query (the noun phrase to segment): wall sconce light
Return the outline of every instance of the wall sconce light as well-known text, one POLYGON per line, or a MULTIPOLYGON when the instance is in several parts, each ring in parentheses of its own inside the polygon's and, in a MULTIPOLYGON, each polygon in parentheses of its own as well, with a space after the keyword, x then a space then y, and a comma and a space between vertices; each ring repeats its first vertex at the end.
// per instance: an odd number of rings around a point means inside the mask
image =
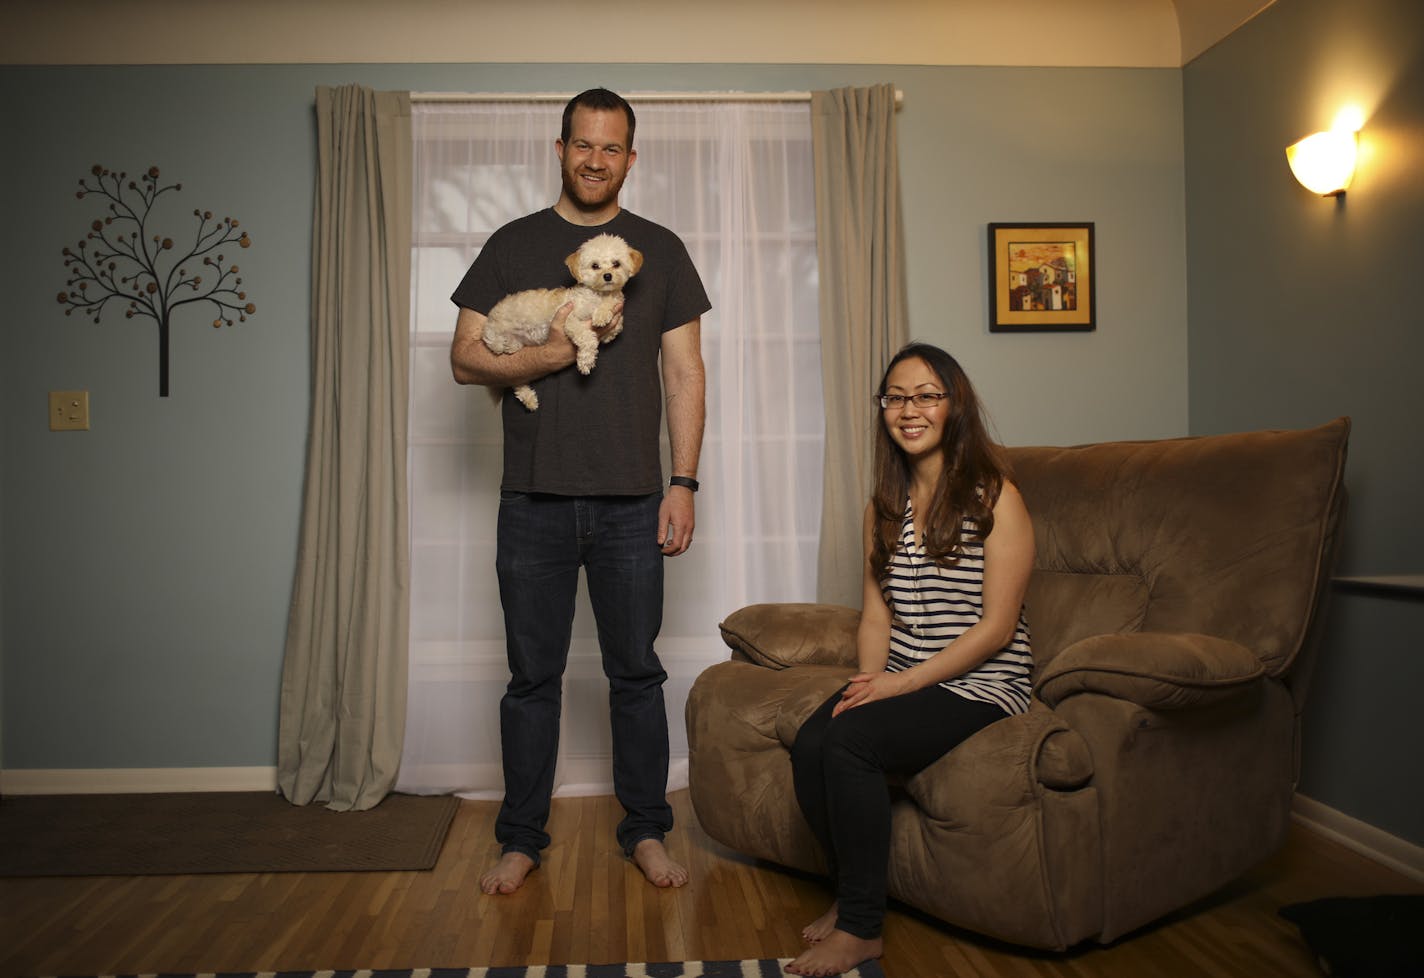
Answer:
POLYGON ((1357 152, 1357 133, 1352 129, 1337 128, 1329 131, 1315 133, 1286 148, 1287 160, 1296 179, 1311 192, 1323 196, 1342 196, 1351 182, 1355 171, 1357 152))

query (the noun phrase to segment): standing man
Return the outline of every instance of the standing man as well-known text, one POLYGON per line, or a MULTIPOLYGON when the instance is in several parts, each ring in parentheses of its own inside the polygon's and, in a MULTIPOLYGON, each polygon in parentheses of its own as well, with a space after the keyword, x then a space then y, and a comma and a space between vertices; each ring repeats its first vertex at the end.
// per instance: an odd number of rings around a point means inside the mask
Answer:
POLYGON ((683 554, 692 542, 697 470, 705 417, 705 375, 700 350, 700 316, 711 308, 700 278, 678 236, 619 207, 619 192, 634 161, 635 113, 625 100, 611 91, 593 88, 567 103, 556 148, 563 186, 556 205, 510 223, 491 236, 451 298, 460 308, 451 353, 455 381, 506 389, 531 383, 539 398, 540 409, 528 412, 507 390, 503 399, 504 465, 497 533, 497 566, 511 675, 500 709, 505 798, 495 827, 502 858, 480 880, 485 894, 510 893, 519 888, 551 840, 546 832, 559 738, 562 678, 570 642, 579 568, 584 567, 610 696, 615 792, 626 813, 616 832, 621 847, 654 886, 683 886, 689 873, 669 857, 663 841, 673 822, 666 794, 669 753, 662 668, 653 646, 661 625, 664 558, 683 554), (644 255, 644 265, 624 288, 623 333, 600 349, 596 368, 587 377, 574 370, 575 348, 562 331, 569 307, 556 314, 547 343, 496 356, 481 341, 487 313, 506 293, 568 284, 564 259, 600 232, 619 235, 644 255), (665 403, 673 469, 664 495, 658 439, 665 403))

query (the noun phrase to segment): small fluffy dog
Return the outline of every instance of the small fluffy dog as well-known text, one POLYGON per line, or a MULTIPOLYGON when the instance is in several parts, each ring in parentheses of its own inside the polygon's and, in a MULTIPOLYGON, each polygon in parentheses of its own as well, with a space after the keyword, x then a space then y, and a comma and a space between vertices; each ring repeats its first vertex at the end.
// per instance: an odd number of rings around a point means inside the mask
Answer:
MULTIPOLYGON (((592 327, 604 327, 613 320, 613 309, 623 301, 622 287, 642 267, 643 255, 616 235, 600 234, 583 243, 565 262, 578 285, 553 289, 533 289, 513 293, 500 300, 489 312, 482 339, 494 354, 514 353, 525 346, 546 343, 555 311, 571 300, 574 305, 564 325, 566 334, 577 348, 576 366, 581 374, 589 375, 596 361, 598 344, 612 341, 621 331, 621 318, 617 327, 603 328, 601 335, 592 327)), ((530 411, 538 409, 538 398, 529 385, 514 388, 515 397, 530 411)))

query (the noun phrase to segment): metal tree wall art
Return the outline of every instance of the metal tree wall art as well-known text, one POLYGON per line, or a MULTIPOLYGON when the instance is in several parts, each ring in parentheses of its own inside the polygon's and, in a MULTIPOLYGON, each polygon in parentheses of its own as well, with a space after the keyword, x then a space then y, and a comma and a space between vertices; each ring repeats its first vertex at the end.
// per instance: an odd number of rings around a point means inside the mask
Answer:
POLYGON ((157 323, 159 339, 159 395, 169 395, 169 342, 172 313, 186 304, 209 302, 216 308, 215 328, 243 321, 257 309, 240 289, 239 266, 229 263, 218 249, 228 244, 247 249, 252 242, 237 220, 227 217, 215 221, 211 211, 192 211, 198 223, 186 252, 170 238, 153 232, 147 225, 156 199, 167 191, 181 191, 181 184, 159 185, 160 168, 152 166, 135 181, 96 164, 92 169, 93 183, 81 177, 77 198, 98 195, 108 199, 107 215, 93 220, 89 232, 76 248, 63 248, 64 264, 69 271, 68 289, 57 294, 67 316, 77 309, 97 322, 110 301, 125 307, 125 318, 148 317, 157 323))

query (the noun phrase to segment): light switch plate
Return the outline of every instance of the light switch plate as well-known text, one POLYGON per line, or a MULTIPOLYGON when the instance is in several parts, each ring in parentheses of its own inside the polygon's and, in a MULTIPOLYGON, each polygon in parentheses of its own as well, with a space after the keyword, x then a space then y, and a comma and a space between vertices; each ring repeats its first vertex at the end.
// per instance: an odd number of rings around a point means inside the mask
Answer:
POLYGON ((49 396, 49 407, 50 431, 89 430, 89 391, 50 391, 49 396))

